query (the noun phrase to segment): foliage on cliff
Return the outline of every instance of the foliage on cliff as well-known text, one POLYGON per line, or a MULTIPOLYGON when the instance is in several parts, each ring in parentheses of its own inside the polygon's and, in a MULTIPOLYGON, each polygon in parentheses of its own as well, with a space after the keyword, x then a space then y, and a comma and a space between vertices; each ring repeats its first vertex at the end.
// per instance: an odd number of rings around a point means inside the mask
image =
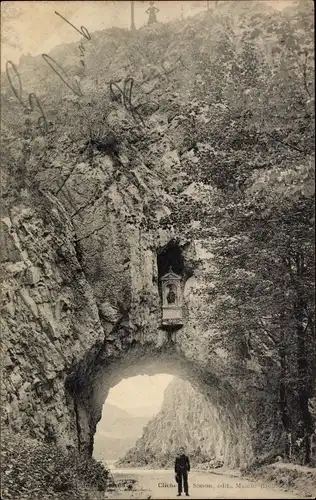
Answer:
MULTIPOLYGON (((311 439, 315 431, 315 422, 309 409, 311 398, 315 395, 316 353, 314 302, 314 89, 313 6, 308 2, 299 2, 280 12, 271 13, 255 1, 248 10, 236 5, 232 13, 216 11, 198 21, 198 37, 192 26, 192 43, 184 48, 186 57, 190 59, 192 80, 171 92, 173 81, 168 87, 169 102, 166 111, 172 130, 164 129, 164 133, 178 140, 174 162, 169 163, 173 173, 166 189, 178 195, 178 203, 170 215, 160 222, 167 227, 173 225, 182 236, 214 239, 213 249, 218 268, 210 277, 210 299, 215 305, 213 316, 206 321, 217 321, 222 328, 230 333, 230 340, 235 344, 238 362, 259 358, 268 374, 271 367, 270 359, 277 359, 279 368, 276 379, 271 381, 279 390, 278 415, 286 436, 284 454, 293 460, 308 464, 316 458, 311 456, 311 439), (194 199, 184 189, 192 183, 199 183, 200 196, 194 199), (207 28, 208 22, 213 23, 211 33, 207 28)), ((155 153, 160 150, 159 141, 154 148, 155 153)))
MULTIPOLYGON (((200 62, 197 84, 192 92, 189 106, 181 109, 190 151, 182 157, 181 165, 190 180, 211 187, 204 198, 187 198, 182 210, 172 212, 165 222, 179 225, 189 236, 214 238, 213 253, 218 266, 210 276, 210 299, 214 305, 212 317, 229 334, 239 361, 261 360, 267 374, 272 366, 270 360, 277 358, 279 370, 271 384, 279 390, 278 414, 286 436, 285 455, 302 463, 309 463, 316 459, 311 457, 311 440, 315 430, 315 423, 309 410, 309 402, 315 393, 316 349, 314 322, 314 211, 313 42, 312 5, 301 2, 277 14, 259 13, 251 10, 226 18, 227 30, 223 31, 219 46, 224 48, 217 60, 216 72, 210 70, 208 51, 196 53, 196 60, 200 62)), ((232 369, 237 368, 232 358, 232 369)))
POLYGON ((75 498, 79 500, 87 500, 96 498, 99 493, 107 488, 110 478, 107 471, 102 464, 92 459, 82 458, 73 449, 66 451, 51 443, 32 440, 27 437, 23 437, 3 432, 1 442, 1 497, 7 500, 18 498, 25 500, 69 500, 75 498))

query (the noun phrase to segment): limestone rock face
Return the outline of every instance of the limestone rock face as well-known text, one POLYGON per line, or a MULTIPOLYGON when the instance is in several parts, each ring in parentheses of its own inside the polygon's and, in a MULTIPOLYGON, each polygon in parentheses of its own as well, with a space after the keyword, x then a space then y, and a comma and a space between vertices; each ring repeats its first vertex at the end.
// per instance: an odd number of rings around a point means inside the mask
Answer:
POLYGON ((75 252, 73 227, 60 203, 49 194, 24 192, 18 201, 3 213, 1 232, 4 236, 2 268, 2 302, 1 307, 2 341, 2 422, 16 432, 25 432, 36 438, 45 438, 49 431, 55 433, 61 443, 77 442, 75 423, 73 419, 74 407, 65 390, 65 380, 72 365, 82 359, 87 349, 102 341, 104 336, 93 294, 84 274, 75 252))
POLYGON ((233 447, 233 443, 229 442, 229 435, 224 438, 225 428, 225 423, 216 408, 212 406, 206 398, 198 392, 186 381, 175 379, 169 385, 165 391, 163 404, 161 410, 145 427, 142 436, 131 450, 120 460, 120 464, 126 466, 141 466, 148 465, 172 467, 174 460, 180 446, 184 447, 191 460, 191 467, 195 466, 202 462, 219 461, 229 461, 229 455, 233 447))

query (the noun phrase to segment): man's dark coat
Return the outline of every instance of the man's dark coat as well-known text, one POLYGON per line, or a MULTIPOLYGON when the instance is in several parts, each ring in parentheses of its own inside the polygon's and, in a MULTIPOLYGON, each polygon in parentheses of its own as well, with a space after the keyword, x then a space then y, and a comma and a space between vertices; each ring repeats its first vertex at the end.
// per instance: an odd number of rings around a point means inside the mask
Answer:
POLYGON ((182 481, 185 493, 188 494, 188 473, 190 470, 190 463, 189 459, 186 455, 182 454, 182 455, 176 457, 175 464, 175 472, 177 480, 178 486, 178 493, 181 494, 182 492, 182 481))

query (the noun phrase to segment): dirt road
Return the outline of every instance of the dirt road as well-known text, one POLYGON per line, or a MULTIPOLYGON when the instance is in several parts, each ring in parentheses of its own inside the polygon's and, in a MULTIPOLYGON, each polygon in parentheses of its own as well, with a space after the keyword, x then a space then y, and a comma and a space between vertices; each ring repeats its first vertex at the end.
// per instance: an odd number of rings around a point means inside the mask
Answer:
MULTIPOLYGON (((257 481, 251 482, 250 480, 242 479, 236 474, 232 475, 229 473, 221 474, 204 471, 196 471, 192 470, 189 475, 189 494, 192 499, 271 499, 291 498, 294 499, 301 497, 290 492, 283 491, 270 484, 261 483, 257 481)), ((176 484, 173 470, 154 470, 132 469, 113 469, 114 480, 119 482, 124 479, 137 479, 136 491, 123 491, 118 495, 113 496, 113 498, 128 499, 135 498, 150 499, 169 499, 176 498, 177 494, 176 484)))

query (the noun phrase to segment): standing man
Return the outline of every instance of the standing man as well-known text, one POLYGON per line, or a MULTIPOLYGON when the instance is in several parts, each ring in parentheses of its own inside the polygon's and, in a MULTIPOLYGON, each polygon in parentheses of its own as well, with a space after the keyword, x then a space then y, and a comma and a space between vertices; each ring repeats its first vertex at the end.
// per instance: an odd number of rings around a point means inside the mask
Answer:
POLYGON ((190 462, 188 457, 184 453, 184 448, 180 446, 179 454, 176 458, 175 463, 175 468, 176 480, 178 484, 178 495, 176 496, 181 496, 182 490, 182 482, 186 496, 189 496, 188 487, 188 473, 190 470, 190 462))

